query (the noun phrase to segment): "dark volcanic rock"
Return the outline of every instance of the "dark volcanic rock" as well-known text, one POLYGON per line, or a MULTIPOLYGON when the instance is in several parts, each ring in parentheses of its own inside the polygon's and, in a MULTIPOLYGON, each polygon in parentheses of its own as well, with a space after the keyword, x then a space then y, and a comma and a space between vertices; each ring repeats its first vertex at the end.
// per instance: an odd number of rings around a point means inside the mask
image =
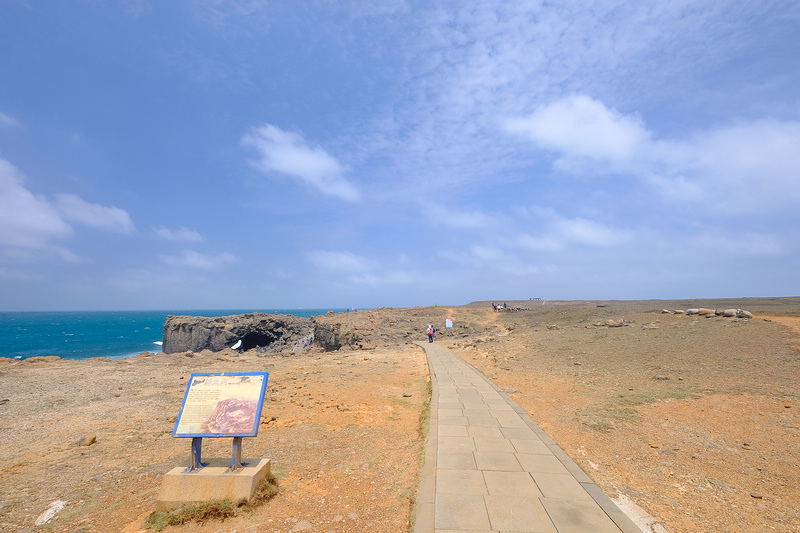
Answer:
MULTIPOLYGON (((217 317, 168 316, 164 325, 163 348, 164 353, 174 353, 186 351, 198 352, 204 350, 219 351, 232 347, 241 341, 237 349, 246 350, 260 348, 260 352, 278 353, 313 335, 315 331, 315 322, 313 318, 259 313, 217 317)), ((325 349, 339 349, 337 346, 325 349)))

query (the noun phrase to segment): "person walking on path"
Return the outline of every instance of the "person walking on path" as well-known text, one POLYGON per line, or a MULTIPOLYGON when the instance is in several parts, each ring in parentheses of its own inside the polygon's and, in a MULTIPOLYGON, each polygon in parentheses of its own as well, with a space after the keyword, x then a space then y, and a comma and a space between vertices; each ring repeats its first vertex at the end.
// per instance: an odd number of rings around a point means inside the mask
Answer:
POLYGON ((428 328, 427 330, 428 340, 429 338, 429 343, 433 343, 434 338, 435 334, 435 330, 431 323, 428 328))

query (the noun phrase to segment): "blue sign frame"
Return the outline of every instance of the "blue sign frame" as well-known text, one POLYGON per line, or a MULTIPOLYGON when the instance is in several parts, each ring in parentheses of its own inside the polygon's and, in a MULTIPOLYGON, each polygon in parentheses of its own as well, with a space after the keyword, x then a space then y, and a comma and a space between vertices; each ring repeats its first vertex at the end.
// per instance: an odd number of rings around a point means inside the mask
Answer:
POLYGON ((252 372, 234 373, 192 373, 187 387, 179 414, 171 437, 185 438, 220 437, 257 437, 269 374, 265 372, 252 372))

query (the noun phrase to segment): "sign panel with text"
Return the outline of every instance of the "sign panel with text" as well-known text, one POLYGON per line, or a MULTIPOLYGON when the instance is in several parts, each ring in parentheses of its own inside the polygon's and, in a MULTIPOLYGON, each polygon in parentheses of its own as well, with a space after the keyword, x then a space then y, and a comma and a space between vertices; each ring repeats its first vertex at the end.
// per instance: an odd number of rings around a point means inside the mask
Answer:
POLYGON ((181 409, 172 436, 177 437, 253 437, 257 435, 269 373, 263 373, 204 373, 192 374, 188 384, 181 409))

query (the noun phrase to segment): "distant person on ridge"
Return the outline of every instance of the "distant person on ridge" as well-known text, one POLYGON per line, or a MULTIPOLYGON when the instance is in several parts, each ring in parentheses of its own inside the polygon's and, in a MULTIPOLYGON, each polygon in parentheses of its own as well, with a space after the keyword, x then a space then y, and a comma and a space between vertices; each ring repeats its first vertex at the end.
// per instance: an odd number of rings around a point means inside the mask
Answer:
POLYGON ((434 339, 435 333, 435 331, 432 325, 429 325, 427 332, 429 343, 432 343, 434 339))

